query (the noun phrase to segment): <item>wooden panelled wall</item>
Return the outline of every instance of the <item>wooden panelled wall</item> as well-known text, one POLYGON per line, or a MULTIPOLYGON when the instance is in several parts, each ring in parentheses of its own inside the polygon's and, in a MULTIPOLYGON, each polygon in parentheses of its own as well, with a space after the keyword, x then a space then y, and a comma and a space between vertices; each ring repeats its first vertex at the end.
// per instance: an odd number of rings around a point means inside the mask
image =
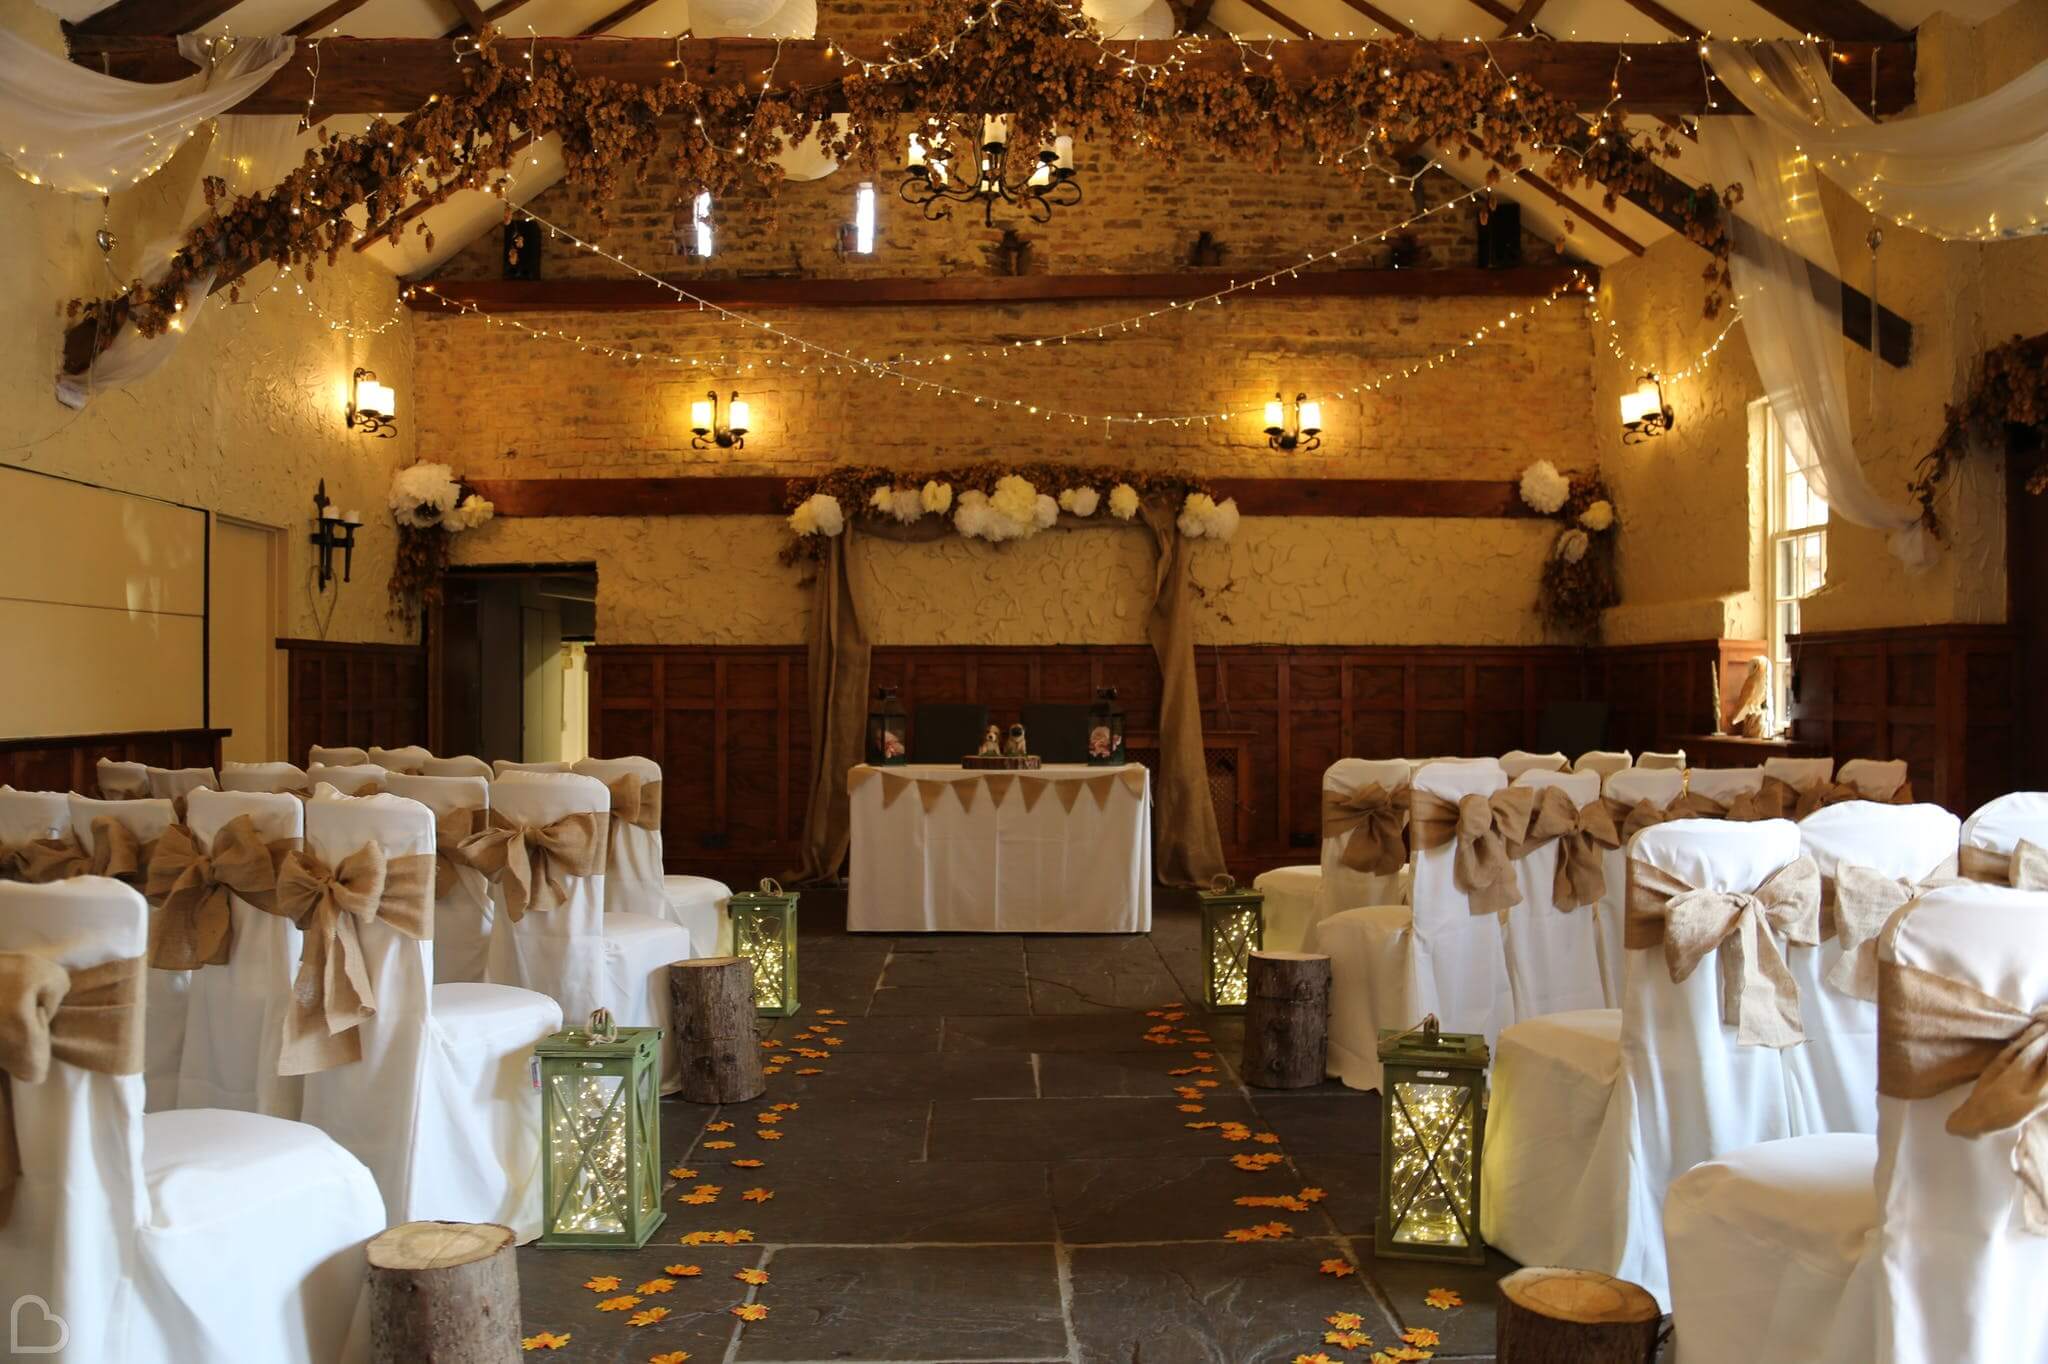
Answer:
POLYGON ((427 743, 425 650, 415 646, 341 643, 301 639, 280 639, 277 646, 287 653, 289 731, 287 759, 303 765, 311 744, 397 747, 427 743))
MULTIPOLYGON (((1321 773, 1337 757, 1494 754, 1534 744, 1547 703, 1598 698, 1610 682, 1629 696, 1610 732, 1614 742, 1645 748, 1668 734, 1708 728, 1709 672, 1722 654, 1719 641, 1630 650, 1611 668, 1589 666, 1589 651, 1575 647, 1457 647, 1231 646, 1199 650, 1197 670, 1219 819, 1232 869, 1241 875, 1311 857, 1319 839, 1321 773), (1229 781, 1230 764, 1250 766, 1229 781)), ((805 650, 801 647, 598 646, 591 653, 591 751, 650 754, 664 766, 666 849, 671 869, 748 878, 794 866, 811 759, 805 650)), ((1100 686, 1116 686, 1134 734, 1154 730, 1160 678, 1147 647, 876 648, 870 682, 897 687, 903 702, 972 699, 1003 718, 1029 702, 1086 703, 1100 686)))
POLYGON ((100 758, 167 768, 206 766, 218 768, 221 740, 231 731, 214 728, 0 739, 0 784, 27 790, 73 791, 87 795, 97 795, 96 766, 100 758))

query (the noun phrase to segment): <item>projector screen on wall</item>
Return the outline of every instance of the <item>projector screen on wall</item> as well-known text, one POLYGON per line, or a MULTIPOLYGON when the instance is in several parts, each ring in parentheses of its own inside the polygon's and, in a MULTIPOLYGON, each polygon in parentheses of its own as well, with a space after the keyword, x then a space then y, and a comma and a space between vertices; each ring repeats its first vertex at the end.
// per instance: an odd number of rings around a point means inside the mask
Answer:
POLYGON ((204 724, 207 520, 203 511, 10 467, 0 467, 0 638, 9 642, 0 671, 0 738, 188 728, 204 724))

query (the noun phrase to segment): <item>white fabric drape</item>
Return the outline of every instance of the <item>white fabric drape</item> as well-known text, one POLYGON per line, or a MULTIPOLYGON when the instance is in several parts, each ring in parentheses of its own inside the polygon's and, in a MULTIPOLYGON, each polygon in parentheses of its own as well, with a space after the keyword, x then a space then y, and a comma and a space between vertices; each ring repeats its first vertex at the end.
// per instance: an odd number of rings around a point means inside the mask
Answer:
POLYGON ((1815 463, 1809 478, 1834 515, 1853 524, 1890 532, 1890 550, 1912 569, 1931 564, 1936 546, 1921 524, 1919 508, 1906 498, 1888 499, 1873 488, 1859 461, 1851 432, 1841 331, 1841 288, 1837 261, 1806 139, 1824 135, 1837 111, 1827 104, 1807 102, 1809 48, 1780 44, 1746 46, 1718 42, 1706 46, 1716 73, 1751 105, 1773 107, 1778 117, 1707 120, 1701 130, 1701 148, 1718 183, 1741 183, 1744 200, 1731 222, 1735 242, 1730 271, 1753 358, 1768 401, 1788 440, 1809 451, 1815 463), (1811 116, 1794 128, 1795 110, 1811 110, 1811 116))
POLYGON ((129 187, 159 170, 202 122, 235 106, 265 83, 290 57, 296 41, 289 36, 217 41, 199 33, 179 36, 179 53, 200 69, 191 76, 169 83, 132 82, 100 74, 47 51, 8 31, 0 33, 0 151, 35 182, 70 193, 103 195, 129 187))

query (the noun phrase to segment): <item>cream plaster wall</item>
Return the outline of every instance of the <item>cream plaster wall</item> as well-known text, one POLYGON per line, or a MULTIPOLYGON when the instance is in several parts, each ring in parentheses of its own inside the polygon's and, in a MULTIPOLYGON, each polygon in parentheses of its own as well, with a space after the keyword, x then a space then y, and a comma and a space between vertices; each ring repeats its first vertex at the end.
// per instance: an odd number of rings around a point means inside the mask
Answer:
MULTIPOLYGON (((1535 574, 1551 530, 1547 522, 1414 519, 1249 518, 1231 543, 1196 546, 1192 575, 1201 593, 1198 626, 1201 643, 1408 643, 1520 644, 1544 642, 1534 611, 1535 574)), ((808 572, 776 562, 786 533, 778 520, 762 517, 560 518, 498 521, 455 541, 463 563, 597 561, 597 634, 604 643, 789 644, 803 640, 809 607, 808 572)), ((926 545, 865 540, 859 582, 872 637, 889 644, 1142 644, 1155 562, 1149 536, 1137 529, 1083 528, 998 546, 952 537, 926 545)))
MULTIPOLYGON (((1678 430, 1654 442, 1624 447, 1608 415, 1635 374, 1596 335, 1595 408, 1604 446, 1600 456, 1628 530, 1620 542, 1624 603, 1607 617, 1607 638, 1625 643, 1701 636, 1718 622, 1721 634, 1761 635, 1761 485, 1749 464, 1748 405, 1762 393, 1740 325, 1701 375, 1668 385, 1678 430)), ((1823 177, 1823 194, 1844 281, 1871 293, 1915 326, 1913 356, 1903 369, 1875 363, 1867 351, 1844 342, 1852 429, 1866 472, 1878 490, 1901 498, 1918 461, 1941 429, 1945 406, 1963 393, 1973 361, 1987 346, 2048 329, 2048 239, 1982 246, 1947 243, 1886 223, 1874 263, 1866 238, 1873 219, 1823 177)), ((1804 610, 1805 628, 1815 631, 1954 621, 2002 621, 2005 607, 2003 473, 1995 457, 1970 462, 1938 504, 1948 534, 1940 563, 1911 575, 1887 552, 1884 534, 1836 521, 1829 530, 1829 584, 1804 610)), ((1698 317, 1700 254, 1669 239, 1640 258, 1605 272, 1601 306, 1618 321, 1612 337, 1631 361, 1669 371, 1687 365, 1721 328, 1698 317)), ((1919 29, 1920 112, 1931 112, 1985 94, 2048 57, 2048 7, 2021 2, 1976 29, 1939 14, 1919 29)))
MULTIPOLYGON (((130 386, 100 393, 79 413, 59 404, 52 393, 70 297, 107 290, 113 279, 94 240, 103 220, 100 202, 29 185, 11 174, 0 174, 0 240, 10 245, 11 267, 0 281, 0 444, 0 462, 195 505, 285 530, 289 548, 285 628, 290 634, 356 641, 400 640, 384 609, 396 534, 383 507, 390 474, 414 452, 411 320, 394 314, 395 282, 380 270, 352 259, 320 275, 309 292, 330 317, 393 325, 372 341, 353 341, 318 318, 288 289, 254 305, 226 306, 219 295, 166 365, 130 386), (314 487, 324 477, 331 498, 365 515, 350 582, 317 601, 312 586, 314 551, 306 539, 314 487), (377 440, 346 431, 342 423, 350 376, 357 365, 375 369, 398 393, 402 416, 397 439, 377 440)), ((142 242, 175 228, 205 135, 147 185, 117 197, 109 212, 119 240, 113 263, 123 281, 142 242)))

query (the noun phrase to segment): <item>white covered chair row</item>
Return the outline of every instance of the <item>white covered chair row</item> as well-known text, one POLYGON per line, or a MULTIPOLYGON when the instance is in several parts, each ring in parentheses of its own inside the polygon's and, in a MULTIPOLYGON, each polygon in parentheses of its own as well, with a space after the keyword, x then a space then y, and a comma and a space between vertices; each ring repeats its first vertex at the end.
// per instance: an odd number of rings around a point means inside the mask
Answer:
POLYGON ((101 758, 96 762, 95 783, 101 798, 112 800, 159 798, 179 801, 194 789, 220 789, 221 783, 212 768, 204 766, 172 769, 156 767, 140 763, 101 758))

